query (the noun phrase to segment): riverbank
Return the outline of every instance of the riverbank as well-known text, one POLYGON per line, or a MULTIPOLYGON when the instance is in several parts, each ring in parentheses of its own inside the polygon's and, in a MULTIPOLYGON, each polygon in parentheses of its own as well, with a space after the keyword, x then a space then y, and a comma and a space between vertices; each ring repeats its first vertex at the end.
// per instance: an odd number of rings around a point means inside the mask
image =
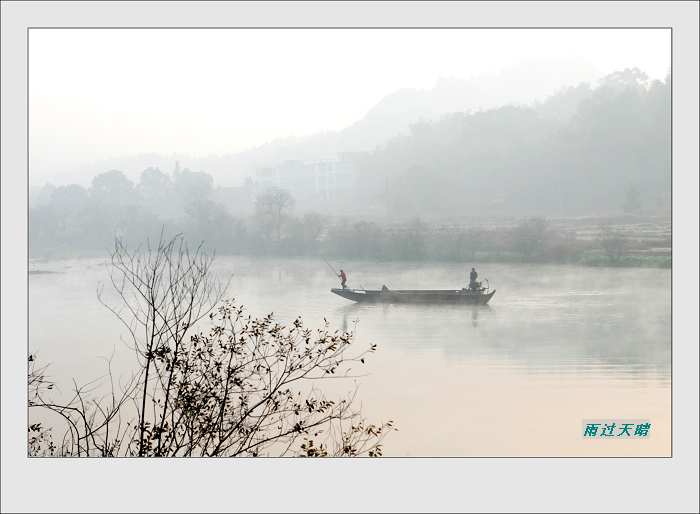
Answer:
MULTIPOLYGON (((344 218, 326 221, 324 227, 313 235, 290 227, 282 231, 279 238, 264 236, 252 227, 229 237, 223 234, 207 239, 203 233, 196 231, 184 232, 184 237, 194 247, 204 239, 203 252, 255 258, 332 258, 338 260, 367 260, 376 262, 451 263, 533 263, 590 267, 672 268, 671 220, 669 216, 654 216, 622 215, 611 217, 551 218, 518 218, 512 217, 394 221, 378 219, 369 221, 344 218)), ((34 264, 44 260, 60 260, 80 258, 108 258, 112 245, 107 242, 83 242, 73 245, 65 241, 29 247, 29 261, 34 264)), ((124 233, 126 246, 134 248, 143 243, 143 234, 124 233)))

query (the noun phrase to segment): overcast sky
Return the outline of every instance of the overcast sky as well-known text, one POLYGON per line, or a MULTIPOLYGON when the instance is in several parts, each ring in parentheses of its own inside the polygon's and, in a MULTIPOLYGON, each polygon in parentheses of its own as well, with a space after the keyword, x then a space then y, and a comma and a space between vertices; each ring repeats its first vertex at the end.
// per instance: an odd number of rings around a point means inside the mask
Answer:
POLYGON ((525 58, 574 56, 589 59, 605 73, 637 66, 653 78, 663 79, 671 63, 671 29, 132 29, 30 29, 29 34, 30 183, 37 186, 75 166, 100 159, 144 153, 203 155, 233 153, 280 137, 302 136, 326 130, 340 130, 361 118, 386 95, 400 88, 433 88, 439 77, 468 77, 500 70, 525 58))

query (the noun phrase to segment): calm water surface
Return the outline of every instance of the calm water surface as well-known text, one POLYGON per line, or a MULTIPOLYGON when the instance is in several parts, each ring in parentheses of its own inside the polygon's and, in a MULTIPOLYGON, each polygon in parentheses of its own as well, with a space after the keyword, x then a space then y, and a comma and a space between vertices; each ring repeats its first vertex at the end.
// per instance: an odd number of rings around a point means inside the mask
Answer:
MULTIPOLYGON (((286 325, 300 315, 309 328, 322 328, 325 318, 333 330, 355 330, 357 346, 379 345, 356 378, 363 414, 373 422, 393 420, 399 430, 384 441, 385 456, 670 456, 671 410, 671 270, 643 269, 597 269, 491 264, 476 265, 480 280, 486 278, 497 292, 487 306, 357 305, 329 292, 340 283, 323 260, 257 260, 218 256, 213 269, 221 277, 233 275, 229 292, 254 317, 273 313, 276 320, 286 325), (581 438, 582 419, 651 419, 652 436, 649 440, 599 439, 593 440, 581 438)), ((97 298, 98 283, 105 283, 105 297, 116 305, 117 299, 110 287, 104 258, 30 263, 30 270, 57 272, 30 275, 30 351, 39 351, 40 363, 51 363, 51 377, 67 392, 74 377, 79 384, 104 374, 108 357, 117 373, 133 368, 133 355, 119 338, 127 332, 97 298)), ((346 270, 349 287, 408 289, 457 289, 467 284, 470 266, 357 263, 331 263, 346 270)), ((330 395, 354 389, 354 381, 334 381, 326 386, 330 395)))

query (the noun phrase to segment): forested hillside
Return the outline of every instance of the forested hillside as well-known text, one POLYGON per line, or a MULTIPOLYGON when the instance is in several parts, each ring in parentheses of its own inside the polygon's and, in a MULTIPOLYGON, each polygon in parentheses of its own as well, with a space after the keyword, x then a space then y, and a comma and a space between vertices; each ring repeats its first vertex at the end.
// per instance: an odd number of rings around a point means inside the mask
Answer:
POLYGON ((663 265, 670 265, 670 234, 671 152, 670 123, 671 77, 650 83, 639 69, 630 69, 606 76, 595 89, 587 84, 562 89, 545 101, 528 106, 506 106, 489 110, 453 112, 436 121, 420 121, 411 125, 410 132, 357 157, 358 186, 342 199, 316 200, 313 205, 298 201, 286 190, 255 191, 252 180, 224 200, 214 178, 206 171, 191 171, 176 164, 172 173, 151 167, 141 172, 138 181, 130 180, 121 170, 107 170, 94 176, 88 188, 75 184, 55 187, 49 183, 30 197, 29 226, 29 250, 97 250, 111 247, 115 235, 137 245, 162 231, 185 234, 191 241, 206 241, 206 248, 220 252, 286 255, 342 255, 360 258, 462 260, 480 255, 482 259, 624 263, 625 251, 662 251, 663 265), (547 220, 579 217, 598 221, 553 223, 547 220), (620 226, 620 215, 627 216, 623 224, 636 225, 632 230, 620 226), (630 246, 633 240, 648 241, 639 247, 630 246))
POLYGON ((638 69, 627 70, 606 76, 594 90, 588 84, 562 90, 545 101, 531 106, 507 106, 486 111, 452 113, 433 123, 423 121, 411 125, 411 134, 391 140, 386 148, 375 150, 358 163, 361 170, 361 198, 369 205, 386 205, 394 214, 441 215, 485 212, 582 214, 605 211, 633 210, 639 208, 668 210, 670 206, 671 152, 670 123, 670 78, 648 84, 646 75, 638 69))

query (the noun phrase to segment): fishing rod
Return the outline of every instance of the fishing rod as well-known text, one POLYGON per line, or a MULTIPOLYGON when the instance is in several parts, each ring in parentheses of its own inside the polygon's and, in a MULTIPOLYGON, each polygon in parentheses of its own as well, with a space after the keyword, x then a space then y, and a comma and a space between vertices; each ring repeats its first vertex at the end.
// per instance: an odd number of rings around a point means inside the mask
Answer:
POLYGON ((336 276, 340 276, 339 275, 335 270, 328 262, 328 261, 324 260, 326 259, 324 257, 323 259, 329 266, 335 274, 336 276))

